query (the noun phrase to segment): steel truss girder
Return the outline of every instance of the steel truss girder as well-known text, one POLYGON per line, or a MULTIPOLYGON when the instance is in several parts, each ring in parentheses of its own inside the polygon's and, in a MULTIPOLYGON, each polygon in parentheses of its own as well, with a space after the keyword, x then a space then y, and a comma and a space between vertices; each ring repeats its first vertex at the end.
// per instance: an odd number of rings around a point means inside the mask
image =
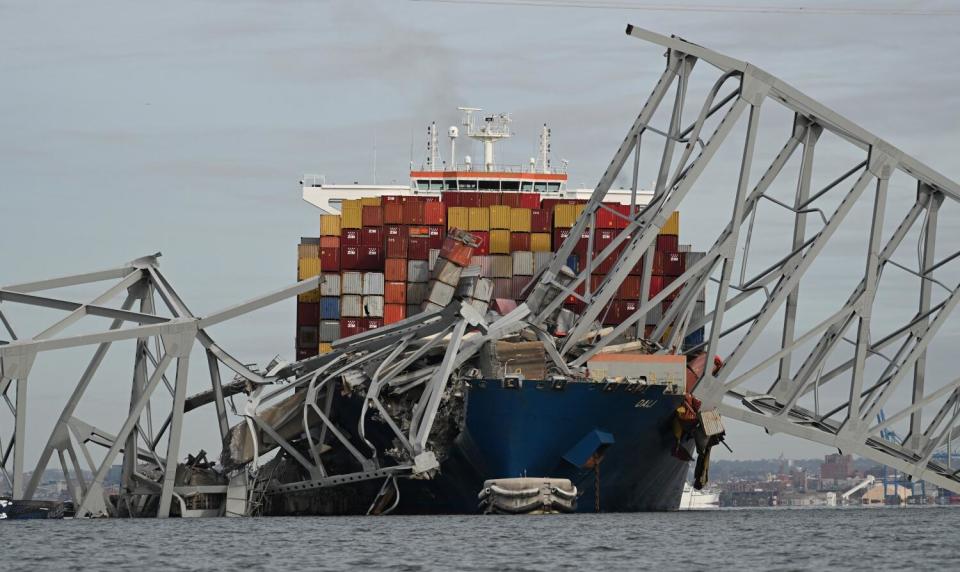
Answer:
POLYGON ((318 287, 318 276, 201 318, 190 312, 158 268, 158 254, 142 258, 113 269, 8 286, 0 288, 0 303, 8 305, 39 306, 68 312, 66 316, 31 337, 17 337, 6 314, 1 322, 10 338, 0 343, 0 394, 6 395, 11 387, 15 389, 15 401, 10 401, 15 432, 9 448, 0 443, 0 473, 9 477, 14 499, 32 499, 43 473, 56 452, 80 516, 117 514, 122 507, 111 504, 105 497, 103 481, 115 458, 124 456, 120 500, 129 515, 138 515, 136 497, 148 493, 158 497, 157 517, 169 516, 171 501, 191 487, 176 487, 174 481, 180 453, 189 357, 196 342, 205 347, 216 409, 217 427, 223 436, 229 427, 220 376, 220 365, 225 365, 250 383, 261 384, 274 381, 240 363, 216 344, 204 328, 250 312, 318 287), (38 383, 29 376, 35 358, 53 350, 94 345, 96 349, 58 417, 28 482, 24 482, 24 449, 28 385, 38 383), (115 341, 137 340, 130 396, 130 409, 116 435, 86 424, 73 415, 115 341), (88 303, 79 303, 44 294, 46 290, 113 280, 113 284, 88 303), (64 336, 65 329, 89 316, 113 318, 111 324, 98 332, 64 336), (153 428, 154 392, 162 381, 173 399, 158 431, 153 428), (161 472, 158 481, 138 472, 138 460, 154 466, 161 472), (87 445, 104 446, 107 454, 96 463, 87 445), (172 317, 160 314, 154 302, 154 293, 160 296, 172 317), (176 374, 171 384, 164 371, 176 360, 176 374), (119 308, 110 307, 110 301, 127 292, 119 308), (163 354, 155 357, 148 346, 153 339, 163 354), (94 474, 92 481, 84 478, 85 469, 94 474), (167 448, 162 454, 157 449, 164 440, 167 448), (130 310, 139 301, 140 312, 130 310), (80 455, 88 467, 81 467, 80 455))
MULTIPOLYGON (((931 460, 936 449, 960 432, 954 404, 960 396, 960 379, 947 380, 928 369, 927 351, 960 299, 960 284, 946 286, 941 269, 959 256, 951 254, 937 263, 935 254, 942 201, 960 202, 960 185, 761 69, 676 37, 666 37, 630 25, 626 34, 666 47, 666 69, 634 122, 550 268, 541 274, 529 300, 535 324, 550 324, 564 298, 609 256, 619 256, 597 291, 586 290, 581 298, 588 305, 557 349, 572 368, 582 366, 605 346, 619 343, 666 296, 677 296, 652 333, 655 340, 665 339, 664 352, 679 352, 684 335, 706 325, 706 341, 685 351, 722 355, 724 366, 704 374, 693 391, 709 406, 719 406, 724 414, 776 432, 786 433, 859 454, 960 493, 960 477, 931 460), (736 188, 729 191, 730 219, 704 257, 656 296, 648 297, 650 261, 643 267, 641 308, 622 322, 597 334, 596 322, 635 263, 649 250, 667 215, 686 200, 704 199, 697 176, 716 158, 742 111, 750 110, 736 188), (589 258, 585 270, 560 280, 566 257, 600 208, 613 182, 634 152, 632 180, 638 180, 640 140, 646 131, 664 138, 664 147, 650 176, 656 180, 653 200, 634 215, 615 243, 589 258), (838 230, 858 224, 869 230, 860 284, 836 299, 816 299, 821 308, 832 308, 818 324, 804 318, 804 290, 816 290, 807 270, 837 243, 838 230), (771 265, 748 279, 747 266, 760 199, 794 212, 790 248, 771 265), (920 278, 917 312, 911 319, 894 323, 891 334, 872 340, 878 326, 877 291, 902 269, 920 278), (787 141, 759 180, 751 186, 751 165, 763 108, 776 105, 793 113, 794 121, 787 141), (828 133, 863 159, 820 190, 812 187, 813 177, 823 170, 817 143, 828 133), (700 107, 700 115, 686 130, 679 131, 693 64, 701 59, 720 72, 700 107), (786 203, 767 194, 797 149, 802 149, 792 201, 786 203), (916 269, 892 260, 906 237, 922 217, 920 260, 916 269), (691 153, 708 116, 727 110, 695 158, 691 153), (717 288, 702 318, 691 319, 698 294, 710 282, 717 288), (915 183, 918 197, 902 212, 902 189, 890 182, 893 176, 915 183), (672 108, 662 111, 670 127, 655 129, 649 124, 674 87, 677 93, 672 108), (904 442, 885 441, 880 431, 909 422, 904 442), (821 412, 818 398, 827 383, 840 404, 821 412), (854 223, 850 215, 855 205, 869 203, 873 215, 854 223), (852 343, 852 358, 837 360, 841 340, 852 343), (732 80, 739 84, 730 96, 719 100, 720 87, 732 80), (907 400, 896 389, 909 374, 913 384, 907 400), (900 348, 892 359, 884 356, 882 350, 897 342, 900 348), (883 223, 892 216, 901 223, 885 234, 883 223), (683 137, 687 148, 674 160, 673 148, 683 137), (934 296, 933 283, 946 289, 946 297, 934 296), (744 305, 759 295, 759 311, 744 305), (855 322, 855 340, 844 338, 855 322), (872 422, 885 409, 887 421, 872 422), (837 383, 846 378, 847 387, 840 393, 837 383), (748 223, 743 242, 740 227, 748 223), (777 348, 767 349, 775 336, 777 348), (740 263, 738 281, 733 266, 740 263)), ((709 199, 712 213, 719 212, 721 196, 715 193, 709 199)))

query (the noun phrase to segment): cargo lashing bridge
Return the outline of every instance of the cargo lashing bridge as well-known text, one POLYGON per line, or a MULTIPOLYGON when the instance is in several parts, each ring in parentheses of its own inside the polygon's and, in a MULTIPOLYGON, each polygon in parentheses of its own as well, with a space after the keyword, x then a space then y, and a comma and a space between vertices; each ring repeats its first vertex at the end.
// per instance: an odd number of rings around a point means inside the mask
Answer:
POLYGON ((318 277, 204 317, 193 316, 160 271, 154 256, 115 269, 0 288, 0 324, 8 339, 0 342, 0 392, 12 415, 12 435, 0 443, 0 467, 16 498, 30 498, 55 452, 68 479, 79 515, 118 514, 168 516, 174 500, 187 511, 186 497, 198 493, 226 495, 226 513, 249 514, 262 494, 313 489, 382 478, 381 496, 400 478, 426 476, 437 469, 435 421, 459 370, 487 344, 525 329, 536 334, 558 373, 577 374, 592 356, 642 330, 648 313, 673 298, 649 337, 660 342, 664 352, 720 354, 724 365, 703 375, 693 393, 727 417, 864 456, 935 485, 960 493, 958 471, 934 455, 956 438, 960 408, 960 380, 936 378, 927 353, 957 304, 960 287, 949 282, 951 266, 960 251, 936 257, 939 212, 960 200, 959 185, 771 75, 751 65, 680 39, 629 27, 626 34, 666 47, 666 68, 617 151, 567 240, 533 283, 526 302, 505 316, 482 315, 463 302, 337 342, 332 353, 258 371, 230 356, 207 334, 207 328, 318 287, 318 277), (25 481, 25 441, 28 382, 35 359, 47 351, 95 345, 95 352, 53 428, 29 482, 25 481), (684 200, 710 200, 713 212, 730 214, 705 256, 689 262, 682 276, 650 298, 653 245, 660 228, 684 200), (655 186, 652 202, 636 209, 613 242, 595 255, 591 243, 584 267, 577 273, 564 266, 582 232, 591 227, 614 180, 631 173, 634 192, 653 136, 655 186), (112 343, 135 340, 129 414, 114 434, 76 417, 76 409, 112 343), (184 414, 212 402, 216 427, 238 465, 228 483, 200 484, 178 481, 184 414), (810 269, 839 243, 859 203, 870 208, 864 249, 857 263, 863 272, 847 291, 817 289, 810 269), (596 324, 628 273, 642 263, 642 299, 636 312, 614 328, 599 329, 596 324), (898 273, 915 278, 915 310, 900 321, 879 318, 878 292, 898 273), (760 156, 761 108, 775 108, 791 116, 779 150, 758 178, 751 175, 760 156), (65 317, 31 338, 19 339, 3 305, 31 305, 66 311, 65 317), (262 476, 248 483, 246 470, 269 448, 281 448, 309 478, 283 483, 262 476), (853 161, 842 174, 821 188, 812 185, 825 160, 813 151, 827 135, 846 146, 853 161), (357 419, 334 421, 330 407, 334 379, 362 390, 366 398, 357 419), (787 248, 771 253, 777 242, 764 239, 759 207, 769 202, 792 216, 787 248), (188 399, 185 392, 190 354, 198 343, 207 357, 211 390, 188 399), (401 453, 390 456, 370 445, 363 432, 371 415, 383 420, 395 435, 401 453), (682 123, 698 61, 716 76, 689 125, 682 123), (109 280, 116 282, 87 304, 44 295, 46 290, 109 280), (726 188, 700 177, 732 147, 739 157, 735 183, 726 188), (122 486, 115 505, 104 495, 103 482, 109 467, 122 454, 122 486), (830 308, 823 319, 809 326, 798 308, 802 292, 817 291, 816 308, 830 308), (113 320, 105 331, 63 336, 65 327, 93 316, 113 320), (228 396, 242 392, 249 396, 241 427, 228 426, 228 396), (914 267, 894 259, 912 233, 917 235, 919 256, 914 267), (773 263, 749 276, 750 245, 759 243, 773 263), (791 161, 798 165, 791 201, 777 199, 772 190, 787 179, 791 161), (330 446, 340 448, 352 461, 352 469, 328 467, 323 458, 330 446), (592 290, 589 275, 608 258, 617 258, 604 280, 592 290), (902 443, 885 441, 880 434, 895 425, 905 428, 902 443), (705 325, 704 342, 684 349, 684 337, 705 325), (561 305, 571 295, 585 302, 580 316, 561 305), (400 408, 385 393, 408 396, 410 407, 400 408), (221 384, 221 366, 235 373, 233 383, 221 384), (107 450, 98 463, 88 448, 94 444, 107 450), (696 311, 703 291, 709 292, 705 312, 696 311), (653 127, 660 107, 668 125, 653 127), (908 196, 892 179, 908 181, 908 196), (94 479, 85 480, 81 454, 94 479), (744 140, 729 137, 741 125, 744 140), (165 374, 176 359, 173 381, 165 374), (109 303, 126 293, 120 308, 109 303), (672 109, 663 103, 672 94, 672 109))

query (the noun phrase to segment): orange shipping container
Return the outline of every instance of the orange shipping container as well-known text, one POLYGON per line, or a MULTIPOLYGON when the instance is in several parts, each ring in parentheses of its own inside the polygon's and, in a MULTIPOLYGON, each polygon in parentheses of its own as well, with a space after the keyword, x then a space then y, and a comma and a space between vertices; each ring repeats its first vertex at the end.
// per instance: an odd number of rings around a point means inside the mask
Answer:
POLYGON ((384 274, 385 272, 385 280, 393 282, 405 282, 407 277, 407 269, 408 261, 404 258, 388 258, 386 260, 384 274))
POLYGON ((434 202, 428 202, 424 204, 424 223, 431 226, 442 226, 446 224, 446 205, 441 202, 438 201, 434 202))
POLYGON ((393 304, 389 303, 384 306, 384 313, 383 322, 385 325, 401 321, 406 318, 406 306, 403 304, 393 304))
POLYGON ((385 283, 384 291, 385 301, 388 304, 396 304, 405 305, 406 301, 406 283, 393 281, 385 283))

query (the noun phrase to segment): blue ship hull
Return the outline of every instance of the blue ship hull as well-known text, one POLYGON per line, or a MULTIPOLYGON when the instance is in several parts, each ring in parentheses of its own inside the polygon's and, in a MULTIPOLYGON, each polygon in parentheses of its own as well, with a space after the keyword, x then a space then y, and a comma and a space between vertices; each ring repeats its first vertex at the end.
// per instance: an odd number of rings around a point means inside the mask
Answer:
POLYGON ((615 512, 676 510, 679 503, 689 464, 671 455, 675 440, 672 431, 673 412, 682 402, 684 396, 664 393, 664 385, 636 386, 568 381, 561 389, 543 381, 525 381, 518 387, 505 387, 501 380, 473 382, 466 394, 463 426, 441 467, 440 475, 429 481, 402 480, 399 513, 476 513, 478 495, 487 479, 528 476, 569 478, 581 492, 577 504, 578 512, 615 512), (599 456, 597 469, 591 467, 599 456), (599 500, 595 483, 599 482, 599 500))

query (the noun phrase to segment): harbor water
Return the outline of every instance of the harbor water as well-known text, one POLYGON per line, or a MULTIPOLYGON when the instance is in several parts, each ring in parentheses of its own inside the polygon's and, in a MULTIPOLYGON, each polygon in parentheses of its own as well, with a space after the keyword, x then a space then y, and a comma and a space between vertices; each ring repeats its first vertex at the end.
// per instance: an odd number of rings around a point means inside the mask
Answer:
POLYGON ((0 548, 4 570, 244 570, 499 570, 616 570, 671 569, 698 570, 951 569, 960 559, 960 509, 936 508, 756 509, 692 512, 541 516, 360 517, 225 519, 8 521, 0 524, 0 548))

